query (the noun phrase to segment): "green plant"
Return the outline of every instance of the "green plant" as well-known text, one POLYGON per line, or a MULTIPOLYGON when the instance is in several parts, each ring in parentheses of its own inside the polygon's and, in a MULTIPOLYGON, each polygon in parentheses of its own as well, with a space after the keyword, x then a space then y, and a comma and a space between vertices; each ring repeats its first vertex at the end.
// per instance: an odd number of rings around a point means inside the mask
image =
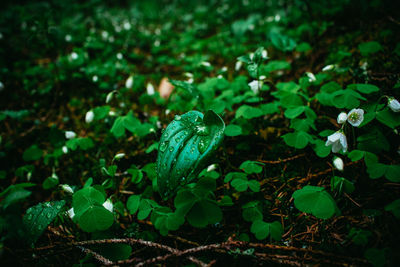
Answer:
POLYGON ((159 191, 163 198, 169 197, 180 185, 184 185, 193 181, 210 160, 210 158, 223 140, 225 125, 222 119, 214 112, 210 110, 203 114, 197 111, 191 111, 182 115, 176 115, 174 121, 167 126, 159 142, 157 162, 157 183, 159 191))

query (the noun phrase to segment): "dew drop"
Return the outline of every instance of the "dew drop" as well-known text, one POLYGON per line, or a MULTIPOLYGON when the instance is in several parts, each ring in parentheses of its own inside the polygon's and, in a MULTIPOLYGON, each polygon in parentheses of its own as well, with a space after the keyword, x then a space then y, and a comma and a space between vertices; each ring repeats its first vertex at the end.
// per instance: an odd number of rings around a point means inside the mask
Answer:
POLYGON ((210 140, 208 139, 201 139, 199 143, 198 144, 198 149, 201 154, 205 152, 209 146, 210 142, 210 140))
POLYGON ((171 152, 175 149, 171 146, 170 148, 169 148, 170 153, 171 152))
POLYGON ((183 176, 180 180, 180 184, 182 185, 186 182, 186 178, 184 177, 183 176))
POLYGON ((45 216, 49 219, 51 218, 51 214, 49 213, 45 216))
POLYGON ((180 142, 180 138, 178 136, 176 139, 175 137, 175 142, 178 143, 180 142))
POLYGON ((165 151, 167 147, 169 142, 167 141, 165 141, 161 143, 159 147, 159 151, 164 152, 165 151))
POLYGON ((32 214, 29 214, 27 218, 27 220, 32 220, 32 216, 33 218, 32 214))
POLYGON ((197 135, 204 136, 209 135, 210 133, 210 131, 208 127, 203 124, 204 125, 199 125, 195 126, 195 130, 197 135))

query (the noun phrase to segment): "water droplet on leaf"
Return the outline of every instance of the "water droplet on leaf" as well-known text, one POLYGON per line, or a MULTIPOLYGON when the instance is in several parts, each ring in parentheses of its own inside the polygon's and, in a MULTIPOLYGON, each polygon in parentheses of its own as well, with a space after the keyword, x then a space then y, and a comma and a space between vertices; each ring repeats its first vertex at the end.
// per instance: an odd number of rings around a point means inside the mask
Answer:
POLYGON ((204 125, 197 125, 195 128, 196 134, 201 136, 205 136, 210 134, 210 131, 208 127, 203 124, 204 125))
POLYGON ((167 147, 169 142, 167 141, 165 141, 161 143, 159 147, 159 151, 164 152, 165 151, 167 147))
POLYGON ((210 144, 210 139, 201 139, 199 143, 198 144, 198 149, 201 154, 205 152, 209 146, 210 144))

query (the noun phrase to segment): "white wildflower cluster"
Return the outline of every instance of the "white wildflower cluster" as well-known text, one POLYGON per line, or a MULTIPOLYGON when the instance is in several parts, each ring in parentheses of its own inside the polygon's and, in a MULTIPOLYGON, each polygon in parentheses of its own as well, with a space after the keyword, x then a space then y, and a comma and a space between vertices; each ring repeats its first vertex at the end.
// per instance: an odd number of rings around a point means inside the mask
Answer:
MULTIPOLYGON (((349 112, 348 113, 342 112, 338 115, 337 120, 338 124, 342 124, 346 123, 346 121, 354 127, 359 127, 362 122, 363 122, 364 118, 364 111, 365 110, 357 108, 359 109, 353 109, 349 112)), ((325 145, 327 146, 332 145, 332 152, 335 153, 339 152, 341 150, 344 152, 346 152, 348 148, 346 135, 344 134, 343 130, 340 130, 329 136, 327 140, 325 145)), ((338 163, 338 159, 336 163, 340 166, 340 164, 338 163)), ((334 165, 336 166, 335 162, 334 160, 334 165)), ((338 166, 337 169, 339 169, 338 166)))

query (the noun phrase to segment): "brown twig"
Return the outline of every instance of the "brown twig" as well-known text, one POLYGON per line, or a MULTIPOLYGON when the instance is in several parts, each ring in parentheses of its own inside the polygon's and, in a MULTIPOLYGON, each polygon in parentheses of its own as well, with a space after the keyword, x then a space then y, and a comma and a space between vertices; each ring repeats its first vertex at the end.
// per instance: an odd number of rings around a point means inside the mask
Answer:
POLYGON ((93 257, 104 265, 114 265, 113 262, 99 254, 98 253, 91 250, 82 246, 75 246, 80 249, 87 254, 89 254, 93 256, 93 257))
POLYGON ((286 162, 294 160, 298 158, 303 157, 307 154, 304 153, 302 154, 301 154, 291 157, 285 159, 281 159, 273 161, 263 160, 257 160, 258 162, 270 164, 277 164, 286 162))
MULTIPOLYGON (((270 261, 282 264, 286 264, 298 267, 300 262, 328 263, 332 265, 345 266, 349 263, 359 264, 366 264, 366 260, 350 257, 337 255, 332 253, 311 249, 291 247, 292 246, 280 246, 271 244, 257 243, 252 243, 233 240, 230 237, 227 242, 198 246, 183 250, 176 249, 165 245, 145 240, 130 238, 123 239, 115 239, 93 240, 74 242, 63 244, 53 245, 31 249, 31 251, 37 252, 41 251, 58 249, 64 250, 73 247, 79 248, 84 252, 91 255, 102 264, 107 266, 114 265, 125 265, 134 263, 138 266, 143 266, 160 262, 164 262, 173 257, 185 257, 192 262, 200 266, 210 266, 216 262, 212 260, 208 265, 194 257, 192 254, 207 251, 213 251, 219 253, 233 253, 245 256, 251 255, 236 249, 248 250, 248 248, 277 251, 302 253, 299 255, 289 255, 277 253, 270 253, 259 251, 255 251, 252 255, 257 257, 257 260, 270 261), (110 261, 99 254, 83 246, 103 244, 118 244, 123 243, 133 245, 138 244, 146 247, 150 247, 169 252, 167 254, 158 256, 138 262, 138 258, 132 258, 115 262, 110 261)), ((173 236, 176 239, 189 244, 195 244, 195 242, 173 236)))

